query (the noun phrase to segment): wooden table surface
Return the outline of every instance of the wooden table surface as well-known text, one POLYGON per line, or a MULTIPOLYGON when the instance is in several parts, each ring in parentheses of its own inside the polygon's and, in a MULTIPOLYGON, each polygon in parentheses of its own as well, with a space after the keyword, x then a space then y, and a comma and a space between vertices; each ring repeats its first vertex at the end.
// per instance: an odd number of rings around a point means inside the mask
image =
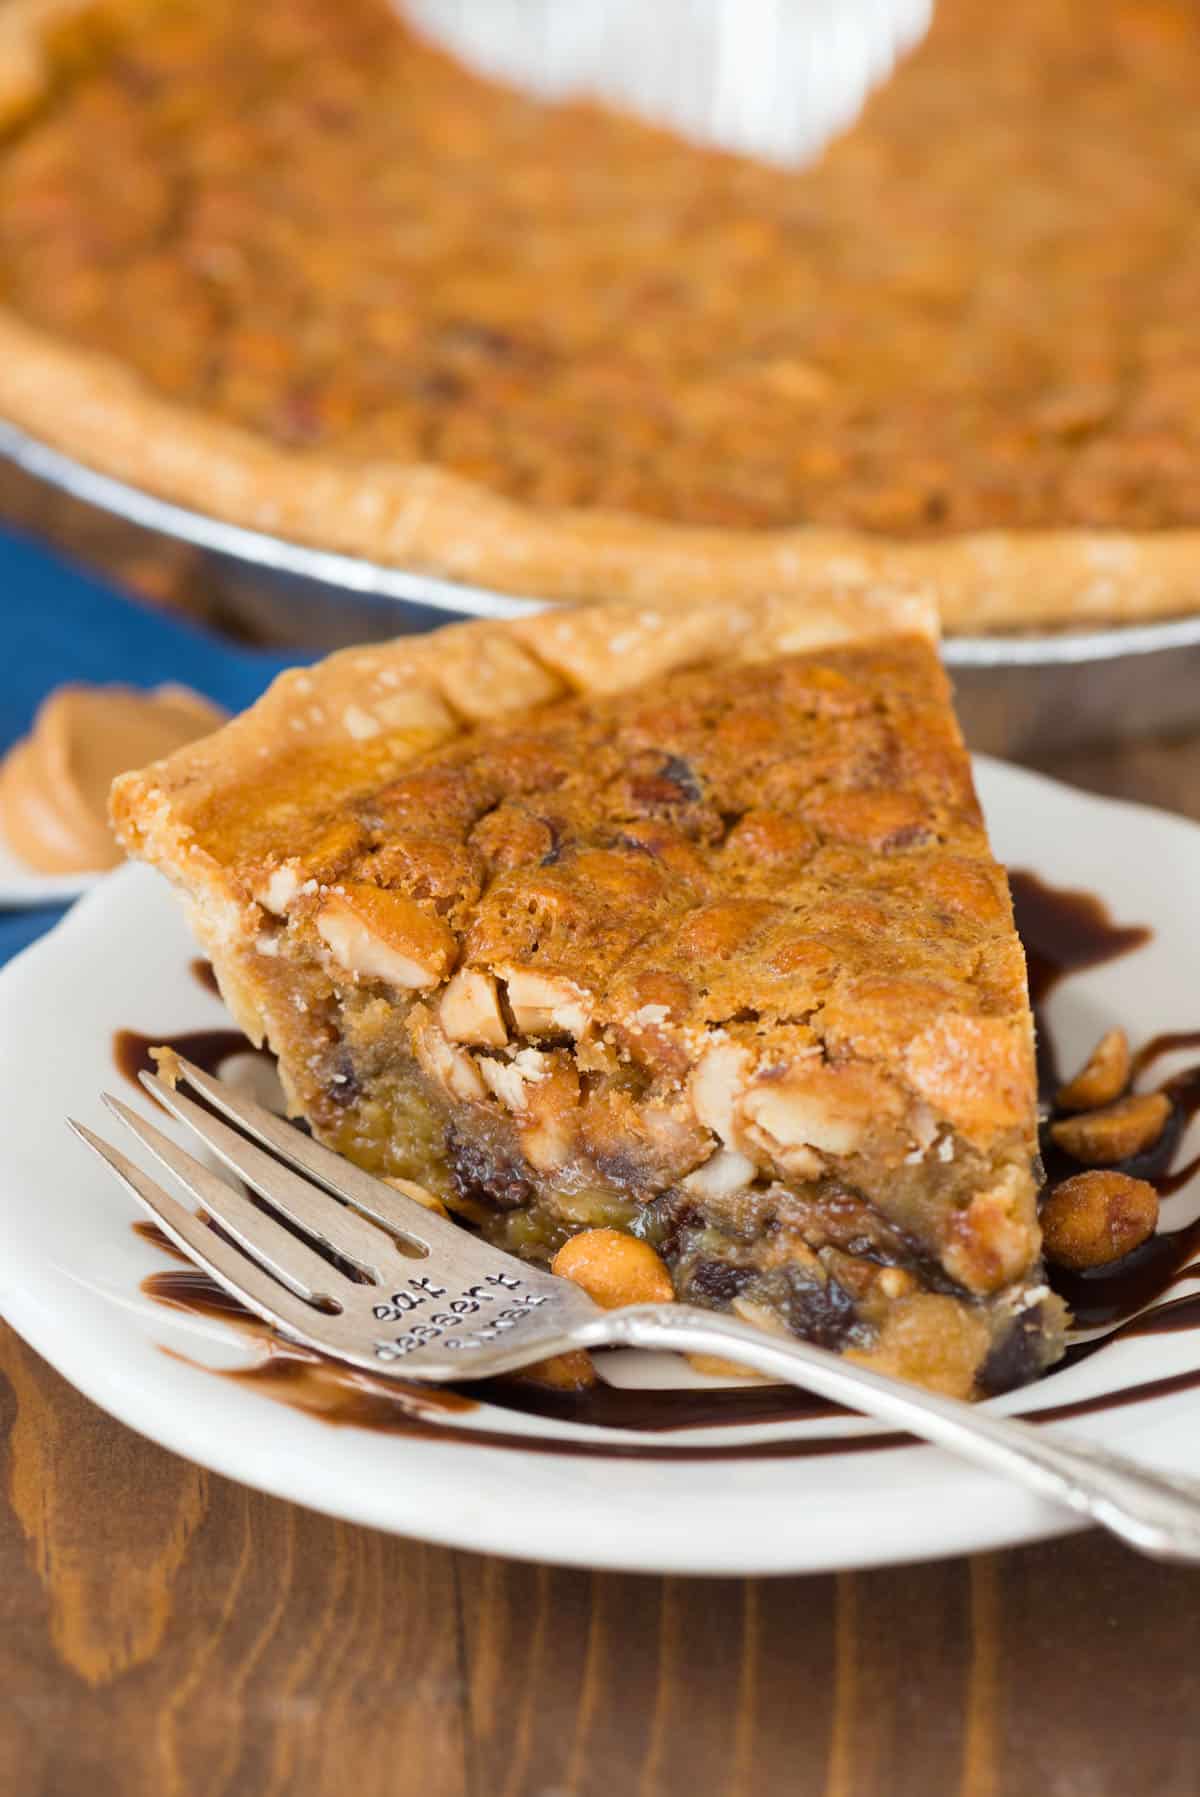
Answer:
MULTIPOLYGON (((910 1568, 819 1578, 715 1582, 556 1571, 423 1546, 320 1517, 213 1476, 146 1442, 95 1409, 0 1325, 0 1797, 683 1797, 1197 1797, 1200 1778, 1200 1575, 1153 1566, 1094 1533, 1024 1549, 910 1568)), ((1196 741, 1076 755, 1053 770, 1083 785, 1200 814, 1200 737, 1196 741)), ((67 540, 158 593, 186 585, 188 562, 143 561, 71 535, 67 540)), ((63 521, 10 484, 7 511, 42 527, 63 521)))

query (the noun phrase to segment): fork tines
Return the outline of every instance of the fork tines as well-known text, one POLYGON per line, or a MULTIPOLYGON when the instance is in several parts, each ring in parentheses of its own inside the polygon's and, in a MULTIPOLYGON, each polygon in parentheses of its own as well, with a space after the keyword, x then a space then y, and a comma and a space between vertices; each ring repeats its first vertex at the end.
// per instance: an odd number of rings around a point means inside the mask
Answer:
POLYGON ((318 1312, 340 1312, 339 1277, 394 1284, 396 1252, 423 1258, 434 1242, 461 1250, 463 1237, 457 1226, 347 1162, 265 1108, 181 1057, 178 1072, 204 1102, 196 1103, 159 1076, 143 1072, 142 1083, 160 1105, 188 1127, 250 1190, 236 1188, 115 1096, 104 1094, 105 1105, 201 1207, 201 1216, 170 1195, 131 1160, 80 1122, 70 1120, 75 1133, 99 1156, 178 1247, 225 1288, 265 1318, 310 1341, 318 1312))

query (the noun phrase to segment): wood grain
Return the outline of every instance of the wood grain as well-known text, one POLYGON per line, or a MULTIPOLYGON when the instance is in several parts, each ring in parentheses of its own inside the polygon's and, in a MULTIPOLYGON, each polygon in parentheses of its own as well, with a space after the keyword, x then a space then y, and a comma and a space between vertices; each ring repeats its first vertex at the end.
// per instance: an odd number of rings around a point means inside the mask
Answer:
POLYGON ((5 1330, 0 1345, 4 1393, 4 1486, 8 1501, 0 1523, 0 1771, 21 1775, 0 1787, 22 1797, 57 1797, 228 1792, 345 1791, 352 1760, 354 1789, 363 1795, 393 1791, 397 1766, 429 1797, 452 1797, 464 1789, 461 1664, 455 1575, 451 1556, 324 1519, 211 1478, 104 1418, 5 1330))
MULTIPOLYGON (((977 1559, 831 1578, 715 1582, 592 1575, 486 1559, 380 1536, 260 1496, 180 1461, 97 1412, 0 1324, 0 1797, 628 1797, 1132 1797, 1196 1797, 1200 1775, 1200 1575, 1150 1565, 1095 1533, 977 1559)), ((1081 754, 1052 770, 1082 785, 1200 815, 1200 739, 1081 754)), ((22 492, 25 521, 76 532, 71 541, 150 593, 186 594, 189 560, 137 559, 39 495, 22 492)))
POLYGON ((1150 1566, 1096 1535, 976 1559, 832 1578, 705 1582, 573 1573, 426 1548, 316 1516, 194 1469, 97 1412, 8 1331, 0 1332, 3 1507, 0 1511, 0 1790, 22 1797, 408 1797, 744 1797, 777 1791, 815 1797, 1130 1797, 1193 1797, 1200 1784, 1200 1575, 1150 1566))

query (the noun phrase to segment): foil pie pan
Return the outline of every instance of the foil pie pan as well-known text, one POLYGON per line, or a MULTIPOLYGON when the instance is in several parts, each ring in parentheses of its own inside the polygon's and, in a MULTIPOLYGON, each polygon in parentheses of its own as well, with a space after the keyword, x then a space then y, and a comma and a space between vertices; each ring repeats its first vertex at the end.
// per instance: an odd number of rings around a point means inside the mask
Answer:
MULTIPOLYGON (((0 420, 0 452, 34 477, 128 524, 131 532, 147 532, 188 544, 204 553, 226 614, 235 617, 260 639, 276 645, 323 649, 426 630, 455 617, 512 617, 541 609, 541 602, 309 547, 193 512, 91 469, 0 420)), ((1044 761, 1048 754, 1088 745, 1189 731, 1200 725, 1200 614, 1154 622, 1094 630, 948 638, 943 656, 954 680, 959 714, 971 747, 1018 761, 1044 761)))

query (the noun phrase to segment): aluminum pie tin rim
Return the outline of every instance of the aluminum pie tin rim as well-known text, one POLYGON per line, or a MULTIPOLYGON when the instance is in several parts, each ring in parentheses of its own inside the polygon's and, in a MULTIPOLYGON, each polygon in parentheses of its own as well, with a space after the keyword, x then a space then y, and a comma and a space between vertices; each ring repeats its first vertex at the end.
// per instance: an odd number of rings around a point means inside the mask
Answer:
MULTIPOLYGON (((83 502, 152 531, 272 573, 295 576, 362 596, 413 604, 459 616, 510 619, 546 610, 550 602, 530 596, 507 594, 334 551, 326 551, 222 520, 161 498, 87 466, 6 421, 0 419, 0 453, 33 476, 83 502)), ((953 668, 1069 666, 1169 651, 1200 644, 1200 612, 1193 615, 1093 630, 948 637, 943 644, 944 661, 953 668)))

